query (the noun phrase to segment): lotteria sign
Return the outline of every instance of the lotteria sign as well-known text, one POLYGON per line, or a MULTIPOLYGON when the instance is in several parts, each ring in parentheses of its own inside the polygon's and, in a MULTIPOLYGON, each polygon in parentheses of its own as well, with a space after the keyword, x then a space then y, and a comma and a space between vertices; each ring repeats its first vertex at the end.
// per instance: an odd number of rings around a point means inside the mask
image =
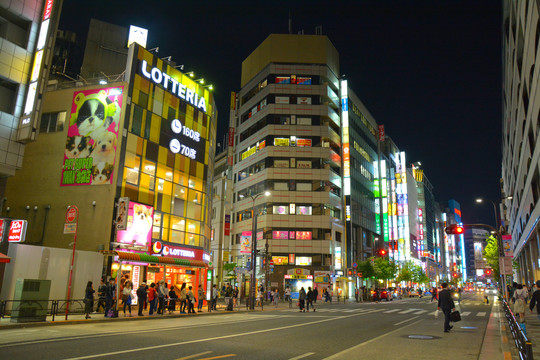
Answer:
POLYGON ((174 95, 187 102, 206 113, 206 102, 204 97, 199 97, 197 93, 194 90, 190 89, 185 85, 176 80, 168 74, 156 67, 150 69, 146 60, 141 60, 140 71, 143 76, 154 83, 163 86, 164 89, 174 94, 174 95))
POLYGON ((210 258, 209 254, 200 249, 196 249, 178 246, 172 244, 159 241, 155 241, 152 246, 152 253, 160 255, 170 257, 204 261, 206 263, 210 262, 210 258))

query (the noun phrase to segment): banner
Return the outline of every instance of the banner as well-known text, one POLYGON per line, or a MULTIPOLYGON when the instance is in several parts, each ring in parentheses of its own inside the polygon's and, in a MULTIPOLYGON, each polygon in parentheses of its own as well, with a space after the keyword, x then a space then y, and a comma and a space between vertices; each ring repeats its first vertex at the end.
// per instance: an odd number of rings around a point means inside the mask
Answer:
POLYGON ((133 245, 138 245, 147 246, 151 243, 153 219, 153 207, 137 203, 130 201, 127 216, 127 223, 126 230, 119 230, 117 233, 117 242, 133 245))
POLYGON ((243 253, 251 253, 251 231, 245 231, 243 232, 242 233, 240 243, 241 244, 241 248, 240 252, 243 253))
POLYGON ((61 178, 61 186, 89 185, 103 185, 112 184, 117 142, 121 112, 123 87, 94 89, 75 92, 72 104, 65 149, 61 178))

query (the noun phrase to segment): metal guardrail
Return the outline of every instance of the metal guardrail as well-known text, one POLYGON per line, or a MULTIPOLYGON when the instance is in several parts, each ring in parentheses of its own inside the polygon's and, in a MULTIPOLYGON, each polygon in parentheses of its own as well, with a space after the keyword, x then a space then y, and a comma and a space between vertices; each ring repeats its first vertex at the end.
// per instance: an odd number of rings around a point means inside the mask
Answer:
POLYGON ((532 343, 523 331, 516 319, 506 300, 502 299, 503 306, 506 318, 508 323, 521 359, 524 360, 533 360, 533 356, 532 343))

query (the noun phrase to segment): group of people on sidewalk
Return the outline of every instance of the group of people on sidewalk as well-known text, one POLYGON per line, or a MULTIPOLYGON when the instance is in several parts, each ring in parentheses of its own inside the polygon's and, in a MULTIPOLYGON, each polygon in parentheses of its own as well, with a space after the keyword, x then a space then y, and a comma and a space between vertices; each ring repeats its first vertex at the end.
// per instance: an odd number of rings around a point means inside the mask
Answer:
MULTIPOLYGON (((159 314, 163 316, 167 310, 170 315, 179 307, 180 313, 195 313, 194 307, 197 305, 198 312, 202 312, 202 309, 206 295, 202 285, 199 285, 196 298, 192 287, 183 282, 178 292, 173 284, 169 289, 164 281, 160 280, 157 284, 152 282, 149 286, 144 281, 135 292, 138 305, 138 316, 143 316, 143 310, 149 309, 149 315, 159 314)), ((103 309, 105 317, 117 317, 118 315, 114 310, 116 291, 115 279, 111 278, 106 285, 102 278, 97 292, 98 298, 97 306, 94 312, 94 298, 95 292, 92 281, 88 281, 85 291, 85 296, 84 300, 85 308, 85 318, 89 319, 91 313, 96 313, 103 309)), ((123 309, 124 316, 131 316, 131 306, 134 301, 133 284, 127 277, 121 279, 119 293, 121 302, 123 309)), ((213 304, 215 308, 215 302, 213 299, 213 304)))
POLYGON ((513 283, 512 287, 508 286, 508 291, 509 301, 516 318, 524 332, 526 333, 525 321, 527 304, 528 303, 531 314, 536 306, 538 319, 540 322, 540 279, 531 287, 521 284, 513 283))

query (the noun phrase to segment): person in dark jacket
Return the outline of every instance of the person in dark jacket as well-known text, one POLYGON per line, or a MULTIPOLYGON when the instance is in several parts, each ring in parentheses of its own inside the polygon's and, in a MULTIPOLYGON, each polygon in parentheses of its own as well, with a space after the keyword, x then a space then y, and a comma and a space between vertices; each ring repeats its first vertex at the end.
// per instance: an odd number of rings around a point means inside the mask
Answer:
POLYGON ((93 311, 93 307, 94 297, 95 290, 93 288, 92 281, 88 281, 87 286, 85 292, 85 296, 84 300, 85 306, 85 314, 86 314, 85 318, 88 319, 90 318, 89 314, 93 311))
POLYGON ((115 280, 114 278, 110 278, 105 292, 106 300, 105 317, 107 317, 109 311, 114 305, 116 290, 115 280))
POLYGON ((315 313, 315 309, 316 310, 313 303, 314 297, 315 296, 313 291, 312 291, 311 287, 308 287, 308 291, 306 295, 307 304, 306 309, 307 307, 307 312, 309 312, 310 304, 312 308, 315 313))
POLYGON ((96 309, 96 312, 99 312, 100 307, 102 307, 104 311, 105 310, 106 304, 106 290, 107 286, 105 284, 103 279, 100 280, 100 285, 98 288, 98 301, 96 309))
POLYGON ((539 321, 540 319, 540 280, 539 280, 537 281, 536 282, 536 286, 537 290, 532 294, 532 296, 529 307, 531 312, 532 312, 536 304, 537 312, 539 321))
POLYGON ((303 287, 302 286, 299 292, 299 311, 301 312, 305 312, 305 301, 307 296, 305 291, 303 287))
POLYGON ((178 295, 177 295, 173 285, 171 285, 169 293, 169 301, 168 308, 169 314, 174 313, 176 306, 177 301, 178 299, 178 295))
POLYGON ((447 289, 448 285, 447 283, 442 283, 442 289, 439 293, 438 310, 441 310, 444 314, 445 319, 444 324, 444 332, 448 332, 454 327, 450 325, 450 316, 451 312, 455 309, 455 307, 450 290, 447 289))
POLYGON ((145 305, 147 297, 146 283, 143 282, 139 287, 136 292, 138 304, 138 316, 143 316, 143 309, 145 305))

